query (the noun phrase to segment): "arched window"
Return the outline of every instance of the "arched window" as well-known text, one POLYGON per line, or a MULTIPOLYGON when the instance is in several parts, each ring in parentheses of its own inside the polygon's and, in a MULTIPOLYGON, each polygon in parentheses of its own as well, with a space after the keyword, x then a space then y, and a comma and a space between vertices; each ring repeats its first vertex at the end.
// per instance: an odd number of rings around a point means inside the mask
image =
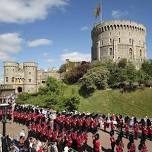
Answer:
POLYGON ((129 43, 131 44, 132 43, 132 39, 129 39, 129 43))
POLYGON ((112 39, 110 37, 110 43, 112 43, 112 39))
POLYGON ((140 56, 142 56, 142 50, 140 50, 140 56))
POLYGON ((120 37, 119 39, 119 44, 120 42, 120 37))
POLYGON ((101 44, 103 47, 103 41, 102 39, 101 44))
POLYGON ((113 54, 113 50, 114 49, 110 48, 110 53, 109 53, 111 57, 113 54))
POLYGON ((14 82, 14 77, 12 77, 12 82, 14 82))
POLYGON ((6 82, 8 82, 8 77, 6 77, 6 82))
POLYGON ((129 54, 130 58, 132 58, 133 52, 131 47, 129 50, 129 54))
POLYGON ((106 32, 107 30, 106 25, 104 28, 106 32))

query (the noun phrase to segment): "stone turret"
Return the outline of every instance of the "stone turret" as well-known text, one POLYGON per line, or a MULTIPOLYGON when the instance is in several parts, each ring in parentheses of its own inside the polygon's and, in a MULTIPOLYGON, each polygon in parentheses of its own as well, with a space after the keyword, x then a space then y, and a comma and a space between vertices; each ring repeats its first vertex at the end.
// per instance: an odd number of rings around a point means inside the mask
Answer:
POLYGON ((23 63, 24 75, 24 84, 25 92, 34 92, 38 89, 36 89, 37 81, 37 63, 33 62, 25 62, 23 63))

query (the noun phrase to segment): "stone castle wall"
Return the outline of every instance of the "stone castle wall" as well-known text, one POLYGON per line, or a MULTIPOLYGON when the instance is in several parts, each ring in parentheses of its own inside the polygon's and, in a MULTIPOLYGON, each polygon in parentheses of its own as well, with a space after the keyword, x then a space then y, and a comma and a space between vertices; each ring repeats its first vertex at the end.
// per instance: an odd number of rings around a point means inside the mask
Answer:
MULTIPOLYGON (((23 92, 27 92, 32 93, 38 91, 38 88, 43 85, 49 76, 54 76, 52 77, 58 76, 57 70, 56 73, 56 75, 54 74, 55 72, 54 70, 52 75, 51 71, 38 70, 38 66, 37 63, 33 62, 25 62, 20 64, 16 62, 4 62, 4 75, 3 77, 4 81, 4 85, 9 86, 17 91, 16 92, 16 93, 23 92)), ((56 77, 58 78, 60 77, 56 77)))
POLYGON ((108 21, 101 23, 96 24, 93 28, 91 33, 92 39, 92 53, 91 51, 92 60, 101 60, 110 59, 114 61, 114 62, 118 62, 120 59, 125 58, 135 64, 136 67, 139 68, 147 56, 146 47, 146 28, 141 24, 135 23, 137 22, 119 20, 115 20, 113 21, 108 21))

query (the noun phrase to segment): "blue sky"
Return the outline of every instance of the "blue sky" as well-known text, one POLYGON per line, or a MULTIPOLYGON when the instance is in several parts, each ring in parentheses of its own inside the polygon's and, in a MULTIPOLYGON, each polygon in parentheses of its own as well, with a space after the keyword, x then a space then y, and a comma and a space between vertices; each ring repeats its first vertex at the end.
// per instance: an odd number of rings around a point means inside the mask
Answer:
MULTIPOLYGON (((30 61, 34 61, 38 62, 40 68, 46 69, 50 67, 58 67, 64 63, 64 59, 69 58, 72 60, 80 60, 84 59, 87 60, 90 58, 91 42, 91 30, 95 21, 93 14, 95 8, 99 1, 100 0, 0 0, 0 68, 1 72, 0 75, 2 76, 3 65, 3 61, 9 60, 13 60, 19 62, 30 61)), ((114 19, 126 19, 135 21, 144 24, 147 28, 147 35, 148 57, 152 59, 152 19, 151 15, 152 5, 152 1, 150 0, 142 1, 144 0, 102 0, 102 7, 103 19, 104 21, 114 19)))

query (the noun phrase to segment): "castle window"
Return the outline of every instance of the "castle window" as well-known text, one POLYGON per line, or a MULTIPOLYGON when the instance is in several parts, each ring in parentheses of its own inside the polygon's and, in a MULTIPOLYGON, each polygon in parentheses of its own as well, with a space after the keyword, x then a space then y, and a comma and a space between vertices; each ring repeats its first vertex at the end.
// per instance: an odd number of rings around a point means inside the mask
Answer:
POLYGON ((31 82, 31 79, 29 79, 29 82, 31 82))
POLYGON ((142 50, 140 50, 140 56, 142 56, 142 50))
POLYGON ((45 82, 46 81, 42 81, 43 85, 45 82))
POLYGON ((129 54, 130 58, 132 58, 133 52, 131 47, 129 50, 129 54))
POLYGON ((14 77, 12 77, 12 82, 14 82, 14 77))
POLYGON ((8 82, 8 77, 6 77, 6 82, 8 82))
POLYGON ((112 39, 110 37, 110 43, 112 43, 112 39))
POLYGON ((120 42, 120 37, 119 39, 119 44, 120 42))
POLYGON ((129 39, 129 43, 132 43, 132 39, 129 39))
POLYGON ((103 47, 103 39, 101 42, 101 43, 103 47))
POLYGON ((113 51, 111 47, 110 49, 110 56, 114 55, 113 54, 113 51))
POLYGON ((29 75, 31 75, 31 72, 29 72, 29 75))

